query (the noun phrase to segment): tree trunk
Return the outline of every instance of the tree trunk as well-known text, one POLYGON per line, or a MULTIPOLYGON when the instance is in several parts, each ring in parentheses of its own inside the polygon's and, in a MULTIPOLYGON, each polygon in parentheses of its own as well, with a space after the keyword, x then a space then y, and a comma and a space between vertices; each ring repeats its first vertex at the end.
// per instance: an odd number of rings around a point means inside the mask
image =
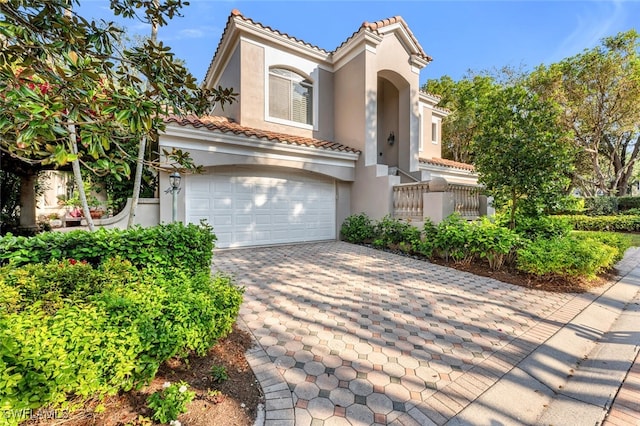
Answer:
POLYGON ((127 227, 128 230, 134 226, 136 212, 138 204, 141 187, 142 174, 144 165, 143 161, 146 148, 146 143, 147 139, 146 136, 143 136, 140 142, 139 147, 136 166, 136 170, 134 180, 134 184, 132 198, 127 227))
POLYGON ((514 228, 515 230, 516 216, 517 200, 517 196, 515 190, 512 190, 512 204, 511 209, 510 220, 509 229, 513 230, 514 228))
MULTIPOLYGON (((137 157, 136 168, 134 179, 134 184, 133 188, 132 201, 129 214, 127 229, 131 229, 134 225, 141 187, 142 174, 144 166, 144 156, 146 149, 147 137, 146 135, 142 137, 140 144, 137 157)), ((158 24, 156 20, 152 20, 151 25, 151 36, 150 38, 151 42, 155 44, 157 40, 158 24)), ((158 0, 153 0, 153 4, 156 9, 159 5, 158 0)))
MULTIPOLYGON (((72 161, 72 166, 75 183, 76 183, 85 219, 86 220, 90 231, 95 231, 95 226, 89 209, 80 168, 80 163, 78 158, 72 161)), ((78 155, 77 138, 76 128, 74 124, 69 124, 68 126, 72 149, 72 154, 78 155)))

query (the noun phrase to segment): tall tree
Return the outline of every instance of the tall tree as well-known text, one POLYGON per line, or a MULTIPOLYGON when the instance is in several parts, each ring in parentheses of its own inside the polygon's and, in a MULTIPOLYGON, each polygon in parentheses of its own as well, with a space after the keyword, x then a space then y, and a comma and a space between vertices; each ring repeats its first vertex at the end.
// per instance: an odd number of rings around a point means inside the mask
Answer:
POLYGON ((489 95, 500 88, 492 76, 486 75, 469 75, 456 83, 448 76, 444 76, 437 80, 428 80, 423 89, 430 93, 440 96, 441 100, 438 105, 452 111, 443 121, 443 157, 456 161, 468 163, 473 163, 473 154, 471 148, 471 144, 478 131, 481 117, 477 112, 485 108, 489 95))
MULTIPOLYGON (((78 160, 87 168, 87 159, 92 159, 95 173, 114 173, 119 176, 129 176, 129 169, 120 141, 152 139, 164 128, 163 117, 166 113, 199 113, 208 109, 213 102, 223 103, 233 98, 231 89, 199 89, 194 78, 163 43, 148 42, 130 49, 118 49, 118 39, 123 32, 111 22, 91 23, 71 9, 78 0, 10 0, 0 3, 0 149, 5 153, 3 157, 30 167, 61 167, 78 160)), ((115 14, 164 25, 179 12, 184 3, 180 0, 111 0, 110 5, 115 14)))
POLYGON ((599 190, 606 194, 615 195, 626 195, 634 173, 634 167, 640 155, 640 37, 634 29, 602 40, 600 45, 547 67, 541 66, 532 73, 529 80, 529 86, 544 98, 559 104, 564 112, 562 116, 564 127, 572 132, 575 144, 581 149, 576 161, 577 168, 573 183, 582 189, 585 194, 592 194, 599 190))
POLYGON ((522 213, 528 216, 536 216, 564 195, 570 180, 568 175, 571 171, 573 158, 572 146, 558 119, 559 109, 553 104, 542 100, 535 94, 528 91, 520 85, 504 87, 491 94, 487 102, 479 113, 482 117, 473 145, 476 168, 479 174, 479 182, 484 184, 487 192, 494 197, 496 208, 509 206, 511 210, 510 227, 514 229, 517 213, 522 213))

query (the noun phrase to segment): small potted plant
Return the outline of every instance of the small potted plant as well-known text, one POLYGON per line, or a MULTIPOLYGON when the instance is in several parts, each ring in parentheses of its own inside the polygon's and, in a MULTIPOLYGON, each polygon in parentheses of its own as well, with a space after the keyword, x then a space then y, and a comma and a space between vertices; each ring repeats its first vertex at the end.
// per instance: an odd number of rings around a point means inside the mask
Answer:
POLYGON ((49 225, 53 228, 58 228, 62 226, 62 221, 59 214, 57 213, 50 213, 48 216, 49 221, 49 225))

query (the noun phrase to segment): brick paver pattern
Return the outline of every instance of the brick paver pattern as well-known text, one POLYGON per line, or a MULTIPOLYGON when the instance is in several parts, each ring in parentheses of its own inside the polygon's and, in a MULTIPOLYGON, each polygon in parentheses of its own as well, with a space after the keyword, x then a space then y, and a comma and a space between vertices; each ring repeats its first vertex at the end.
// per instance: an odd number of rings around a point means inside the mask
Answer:
POLYGON ((213 268, 234 275, 238 284, 247 288, 240 316, 263 350, 263 366, 275 366, 286 384, 281 386, 276 379, 261 384, 274 391, 267 398, 267 424, 325 425, 444 424, 580 311, 589 301, 588 297, 571 294, 547 293, 511 285, 418 260, 341 242, 323 243, 215 252, 213 268), (279 398, 288 395, 287 386, 293 398, 279 398))

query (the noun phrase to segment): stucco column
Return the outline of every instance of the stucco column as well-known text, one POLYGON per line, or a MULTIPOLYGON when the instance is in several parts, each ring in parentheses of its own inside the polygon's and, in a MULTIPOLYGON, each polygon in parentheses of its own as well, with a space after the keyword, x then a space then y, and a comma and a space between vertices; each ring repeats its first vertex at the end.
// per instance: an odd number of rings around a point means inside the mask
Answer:
POLYGON ((31 230, 37 228, 36 219, 36 207, 35 196, 36 174, 32 173, 29 173, 20 175, 21 180, 20 191, 20 228, 31 230))

